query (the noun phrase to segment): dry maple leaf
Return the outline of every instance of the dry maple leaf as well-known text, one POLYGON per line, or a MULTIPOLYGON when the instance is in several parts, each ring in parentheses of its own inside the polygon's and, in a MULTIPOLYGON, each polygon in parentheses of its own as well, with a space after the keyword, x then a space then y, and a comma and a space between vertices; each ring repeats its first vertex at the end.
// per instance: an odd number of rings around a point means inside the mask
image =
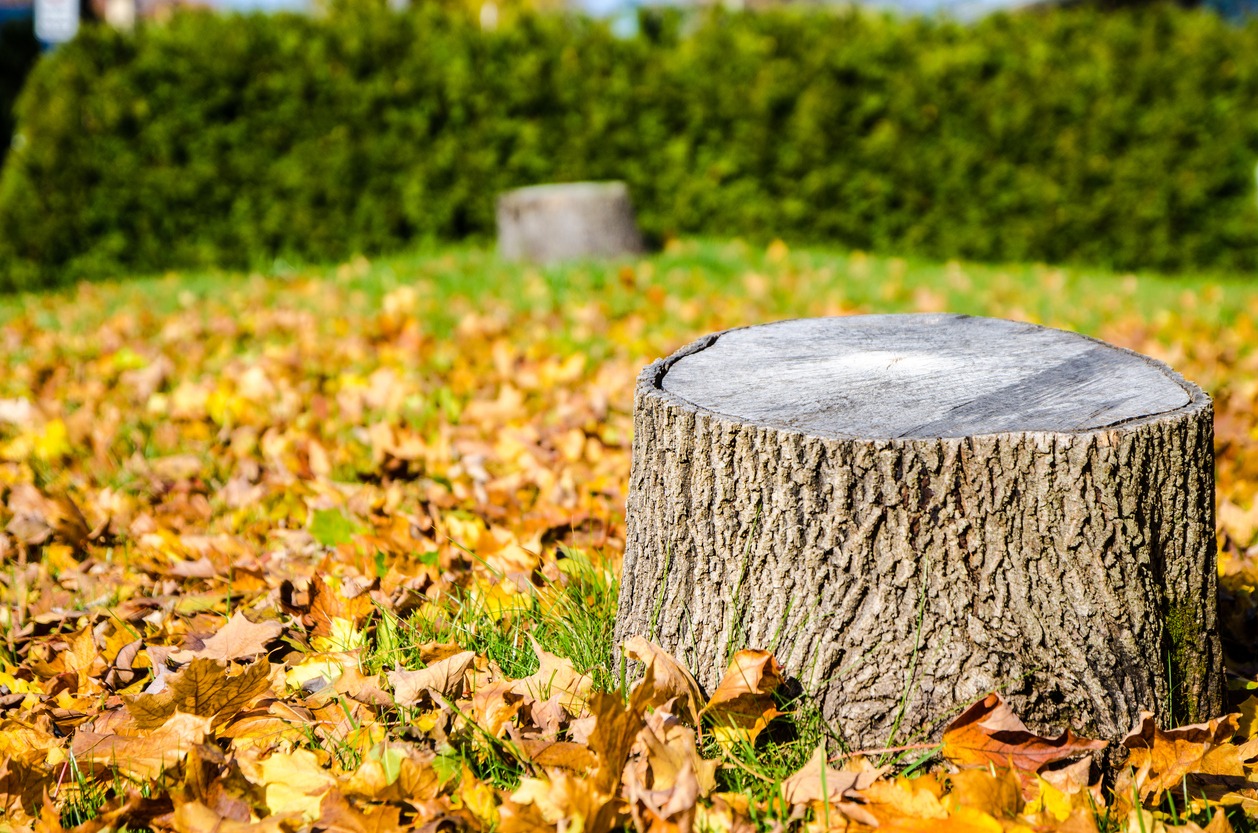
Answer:
POLYGON ((339 790, 333 789, 323 796, 317 819, 311 829, 323 833, 397 833, 413 829, 413 825, 400 823, 400 808, 386 805, 376 805, 361 809, 354 806, 339 790))
POLYGON ((783 682, 781 667, 770 652, 759 650, 744 650, 736 653, 718 687, 699 716, 709 718, 713 725, 713 734, 722 748, 727 749, 736 743, 752 743, 769 722, 782 713, 777 710, 772 694, 783 682))
POLYGON ((1030 732, 998 694, 993 693, 969 707, 944 730, 942 754, 950 762, 959 766, 1010 766, 1019 770, 1035 772, 1047 764, 1076 757, 1106 747, 1105 741, 1075 737, 1069 729, 1056 738, 1045 738, 1030 732))
POLYGON ((236 611, 218 632, 201 642, 199 647, 184 650, 168 655, 171 661, 180 664, 199 658, 228 662, 241 659, 251 659, 267 652, 267 645, 279 636, 284 629, 277 621, 253 622, 246 618, 242 612, 236 611))
POLYGON ((1143 712, 1136 726, 1120 743, 1129 752, 1128 763, 1130 767, 1123 775, 1133 779, 1142 798, 1159 798, 1163 792, 1180 786, 1187 775, 1221 776, 1242 779, 1247 777, 1246 762, 1258 756, 1258 738, 1238 744, 1230 742, 1238 727, 1239 714, 1231 714, 1202 723, 1165 730, 1158 729, 1151 712, 1143 712))
POLYGON ((173 827, 176 833, 289 833, 299 828, 302 824, 302 816, 297 813, 269 816, 264 819, 257 821, 226 818, 211 808, 197 801, 189 801, 177 805, 172 818, 173 827))
POLYGON ((530 634, 529 638, 539 662, 539 670, 530 676, 514 681, 511 690, 524 698, 524 704, 528 705, 535 701, 544 702, 557 695, 560 703, 569 714, 576 715, 583 710, 593 685, 593 678, 576 670, 571 661, 544 650, 530 634))
POLYGON ((884 773, 886 768, 859 772, 839 770, 828 766, 825 744, 819 746, 807 763, 799 770, 784 780, 781 785, 782 796, 789 804, 807 804, 815 802, 834 802, 853 797, 855 793, 868 787, 884 773))
POLYGON ((33 820, 39 811, 48 777, 44 771, 14 758, 0 758, 0 817, 14 823, 22 823, 33 820))
POLYGON ((397 670, 388 672, 387 677, 393 688, 395 701, 401 706, 415 706, 427 692, 433 691, 447 698, 456 698, 462 695, 465 679, 476 658, 475 652, 465 651, 433 663, 422 669, 413 671, 397 670))
POLYGON ((630 765, 631 770, 637 774, 639 782, 655 790, 670 788, 684 769, 691 772, 696 781, 701 796, 707 796, 716 787, 716 772, 720 762, 702 758, 698 751, 695 730, 684 724, 673 714, 663 709, 657 709, 648 716, 645 726, 640 730, 636 748, 637 760, 630 765))
POLYGON ((80 730, 74 734, 71 750, 80 767, 105 771, 115 769, 120 772, 141 779, 155 779, 164 771, 182 762, 191 748, 204 742, 211 729, 211 717, 175 712, 156 730, 141 736, 126 736, 114 734, 101 734, 80 730))
POLYGON ((159 728, 176 711, 213 718, 216 725, 229 719, 258 699, 270 692, 270 665, 264 660, 256 662, 236 676, 228 676, 226 664, 199 657, 178 673, 168 676, 166 690, 156 694, 143 694, 124 697, 124 702, 141 729, 159 728))
MULTIPOLYGON (((703 703, 700 687, 692 675, 671 654, 640 636, 634 636, 624 642, 623 651, 628 658, 653 666, 653 689, 650 704, 657 707, 675 698, 682 705, 681 716, 685 717, 696 727, 699 722, 699 713, 703 703)), ((637 684, 642 685, 641 679, 637 684)))

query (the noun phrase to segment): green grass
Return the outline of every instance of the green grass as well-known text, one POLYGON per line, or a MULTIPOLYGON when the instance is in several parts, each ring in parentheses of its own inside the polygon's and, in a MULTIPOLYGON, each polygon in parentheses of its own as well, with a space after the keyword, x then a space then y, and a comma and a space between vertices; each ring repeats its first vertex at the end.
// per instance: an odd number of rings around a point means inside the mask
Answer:
POLYGON ((1241 277, 1218 274, 1140 275, 1026 264, 992 265, 933 262, 818 248, 767 250, 740 242, 683 241, 643 260, 604 264, 580 262, 541 268, 501 262, 492 251, 472 246, 423 247, 411 252, 336 265, 280 266, 268 273, 192 272, 80 285, 48 293, 27 293, 0 297, 0 325, 24 314, 43 329, 79 331, 102 317, 127 308, 151 317, 196 304, 202 297, 243 304, 255 301, 259 293, 283 293, 300 308, 301 297, 326 280, 347 293, 353 307, 375 308, 388 293, 403 286, 417 287, 442 310, 424 323, 437 338, 448 337, 467 310, 468 299, 491 298, 515 310, 543 312, 559 304, 601 299, 615 311, 639 308, 641 290, 658 285, 674 298, 755 297, 764 320, 803 313, 829 303, 884 312, 908 311, 928 306, 966 314, 1026 318, 1087 333, 1113 315, 1135 314, 1151 321, 1185 309, 1203 309, 1224 326, 1255 301, 1253 283, 1241 277), (793 282, 802 274, 809 278, 806 288, 793 282), (755 286, 749 276, 763 277, 763 286, 755 286))

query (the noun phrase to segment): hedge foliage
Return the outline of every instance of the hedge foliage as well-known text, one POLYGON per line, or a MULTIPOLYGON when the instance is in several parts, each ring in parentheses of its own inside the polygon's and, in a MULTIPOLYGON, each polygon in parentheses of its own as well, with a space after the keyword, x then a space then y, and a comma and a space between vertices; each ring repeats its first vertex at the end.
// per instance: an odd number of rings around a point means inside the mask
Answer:
POLYGON ((0 24, 0 162, 2 162, 8 151, 13 130, 12 115, 13 108, 25 79, 38 57, 40 48, 33 31, 33 20, 10 20, 0 24))
POLYGON ((1131 14, 1070 10, 992 17, 970 26, 849 13, 715 15, 687 28, 676 17, 648 18, 637 37, 617 38, 602 24, 571 17, 529 17, 490 33, 458 13, 357 11, 323 17, 184 14, 130 36, 92 27, 36 67, 18 107, 18 139, 0 178, 0 277, 9 289, 135 271, 206 265, 252 266, 275 259, 329 259, 396 248, 415 238, 447 239, 492 233, 494 194, 506 188, 546 181, 616 178, 628 180, 648 235, 699 233, 822 242, 939 257, 1089 263, 1124 268, 1251 271, 1258 267, 1258 212, 1253 185, 1258 149, 1258 25, 1235 27, 1209 14, 1167 8, 1131 14))

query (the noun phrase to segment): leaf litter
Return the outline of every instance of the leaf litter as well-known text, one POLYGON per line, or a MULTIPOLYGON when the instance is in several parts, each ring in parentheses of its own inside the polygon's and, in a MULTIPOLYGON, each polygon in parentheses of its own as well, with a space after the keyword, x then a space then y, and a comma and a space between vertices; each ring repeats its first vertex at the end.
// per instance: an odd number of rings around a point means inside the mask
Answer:
POLYGON ((10 306, 0 330, 0 458, 3 644, 0 648, 0 831, 160 831, 613 831, 1129 831, 1254 829, 1258 803, 1253 589, 1258 585, 1258 435, 1251 416, 1258 401, 1258 300, 1229 296, 1228 328, 1218 328, 1220 312, 1189 298, 1172 310, 1139 315, 1120 303, 1133 278, 1115 296, 1067 294, 1073 306, 1051 312, 1068 276, 1042 269, 1016 279, 989 270, 972 278, 953 265, 926 281, 897 261, 796 256, 777 243, 766 254, 685 244, 654 260, 584 271, 510 271, 480 257, 454 254, 379 267, 360 258, 323 275, 223 280, 202 292, 174 277, 137 287, 91 286, 10 306), (939 744, 845 751, 785 684, 785 673, 764 645, 734 653, 721 685, 706 694, 677 659, 642 637, 622 646, 633 673, 614 662, 611 636, 632 428, 632 383, 638 368, 700 333, 772 317, 940 307, 950 283, 985 312, 1073 327, 1164 359, 1210 388, 1217 405, 1222 605, 1237 711, 1195 726, 1159 727, 1147 716, 1112 750, 1098 740, 1030 731, 994 692, 953 720, 939 744), (501 293, 483 283, 486 273, 517 285, 501 293), (1121 761, 1106 782, 1101 755, 1121 761))

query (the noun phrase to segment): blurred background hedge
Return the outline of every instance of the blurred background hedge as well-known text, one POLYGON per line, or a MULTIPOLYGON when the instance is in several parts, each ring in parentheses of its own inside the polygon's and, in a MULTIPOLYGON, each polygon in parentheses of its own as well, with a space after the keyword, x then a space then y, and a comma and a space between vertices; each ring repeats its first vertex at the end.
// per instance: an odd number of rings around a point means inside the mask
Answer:
POLYGON ((183 14, 129 36, 93 26, 37 65, 17 106, 17 136, 0 178, 0 286, 47 285, 79 278, 203 265, 254 266, 275 260, 328 259, 392 249, 418 238, 454 239, 492 233, 494 195, 503 189, 542 181, 617 178, 629 181, 646 233, 737 235, 991 261, 1082 262, 1125 269, 1253 271, 1258 265, 1258 214, 1253 177, 1258 154, 1258 24, 1239 28, 1210 14, 1165 8, 1135 12, 1060 10, 993 17, 968 25, 847 13, 716 14, 686 27, 676 15, 645 16, 639 36, 617 38, 602 24, 565 16, 526 17, 490 32, 456 12, 341 11, 321 17, 183 14))

